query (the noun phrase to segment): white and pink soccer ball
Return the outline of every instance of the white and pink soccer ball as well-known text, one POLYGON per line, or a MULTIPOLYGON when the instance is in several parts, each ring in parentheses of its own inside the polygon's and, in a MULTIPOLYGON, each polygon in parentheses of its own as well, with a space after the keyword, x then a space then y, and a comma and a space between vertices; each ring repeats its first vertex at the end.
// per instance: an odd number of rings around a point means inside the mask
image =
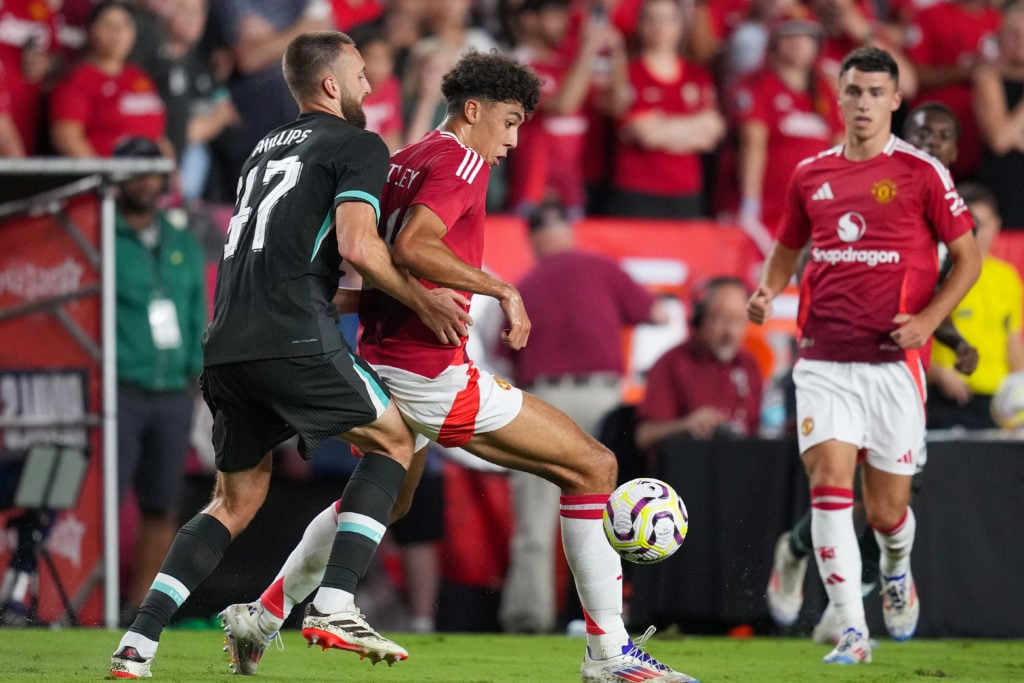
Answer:
POLYGON ((657 563, 669 557, 677 551, 685 538, 688 528, 688 514, 682 499, 669 484, 655 478, 637 478, 622 484, 611 493, 603 515, 604 528, 611 546, 627 561, 639 564, 657 563))

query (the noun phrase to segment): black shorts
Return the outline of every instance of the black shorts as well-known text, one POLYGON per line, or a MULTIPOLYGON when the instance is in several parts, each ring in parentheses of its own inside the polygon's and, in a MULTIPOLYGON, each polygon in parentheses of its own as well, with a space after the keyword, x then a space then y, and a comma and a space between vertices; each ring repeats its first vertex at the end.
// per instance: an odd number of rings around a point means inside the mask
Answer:
POLYGON ((242 471, 255 467, 269 450, 295 434, 299 436, 299 453, 307 460, 324 440, 375 421, 383 413, 391 399, 384 384, 370 365, 345 348, 333 353, 302 357, 248 361, 205 367, 202 379, 203 395, 214 417, 213 436, 217 469, 224 472, 242 471))

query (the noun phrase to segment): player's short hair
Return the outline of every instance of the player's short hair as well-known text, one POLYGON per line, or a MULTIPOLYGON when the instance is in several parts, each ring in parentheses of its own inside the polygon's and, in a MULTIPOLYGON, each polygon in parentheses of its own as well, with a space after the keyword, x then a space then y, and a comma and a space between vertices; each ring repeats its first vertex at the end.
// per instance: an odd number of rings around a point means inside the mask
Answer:
POLYGON ((959 142, 961 137, 961 129, 959 119, 949 106, 941 102, 932 100, 925 102, 915 107, 907 114, 903 128, 903 137, 907 138, 916 124, 913 122, 919 112, 940 114, 946 116, 952 121, 956 138, 956 142, 959 142))
POLYGON ((956 189, 965 203, 969 206, 973 204, 983 204, 988 206, 992 210, 994 214, 999 215, 999 206, 997 198, 990 188, 978 182, 969 181, 957 184, 956 189))
POLYGON ((845 56, 841 63, 839 74, 840 78, 852 68, 862 72, 883 72, 888 73, 897 85, 899 81, 899 71, 897 63, 890 53, 882 49, 874 47, 861 47, 852 51, 845 56))
POLYGON ((486 53, 471 51, 461 58, 443 77, 441 89, 447 103, 447 113, 451 115, 461 112, 466 101, 475 98, 491 102, 517 103, 522 105, 528 117, 536 110, 540 93, 540 80, 534 72, 511 56, 493 50, 486 53))
POLYGON ((289 43, 282 60, 282 70, 285 81, 294 98, 298 101, 314 95, 318 92, 325 71, 333 67, 337 60, 342 59, 341 50, 343 45, 355 45, 354 41, 347 34, 336 31, 320 31, 300 34, 289 43))

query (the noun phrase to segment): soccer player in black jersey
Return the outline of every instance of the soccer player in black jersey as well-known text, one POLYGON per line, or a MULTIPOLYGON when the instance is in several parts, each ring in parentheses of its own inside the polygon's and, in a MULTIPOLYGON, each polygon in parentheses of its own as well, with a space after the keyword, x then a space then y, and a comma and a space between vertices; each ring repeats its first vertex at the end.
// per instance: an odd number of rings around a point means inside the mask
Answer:
MULTIPOLYGON (((217 481, 212 501, 180 529, 142 606, 111 660, 111 674, 123 678, 148 677, 161 631, 194 588, 216 568, 229 542, 247 526, 267 495, 271 471, 270 448, 298 433, 301 454, 308 457, 324 439, 339 435, 364 454, 343 494, 338 527, 327 569, 303 626, 316 629, 319 645, 355 651, 391 663, 407 657, 407 651, 372 630, 356 607, 352 596, 381 539, 413 453, 413 439, 376 372, 349 349, 335 325, 334 297, 344 261, 375 286, 411 307, 441 342, 458 343, 466 334, 468 298, 443 288, 428 291, 418 281, 397 271, 377 231, 381 193, 389 164, 387 147, 377 135, 365 131, 361 102, 370 91, 362 58, 349 37, 337 31, 301 34, 290 43, 282 60, 285 78, 301 112, 297 121, 267 133, 244 163, 217 281, 214 316, 204 340, 203 394, 214 416, 217 481)), ((243 616, 225 612, 225 621, 243 616)))

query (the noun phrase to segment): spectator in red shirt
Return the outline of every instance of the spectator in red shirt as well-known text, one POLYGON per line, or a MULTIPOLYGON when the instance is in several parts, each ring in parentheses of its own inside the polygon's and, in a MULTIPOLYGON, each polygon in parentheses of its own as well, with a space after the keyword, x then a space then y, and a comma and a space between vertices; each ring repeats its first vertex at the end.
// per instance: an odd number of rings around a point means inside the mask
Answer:
POLYGON ((623 40, 617 30, 603 17, 587 16, 583 21, 577 38, 571 34, 571 10, 569 0, 526 0, 520 12, 522 42, 517 49, 517 59, 533 68, 542 77, 541 99, 537 113, 520 128, 518 147, 509 161, 507 208, 518 213, 527 214, 550 194, 556 195, 574 217, 582 214, 585 205, 583 159, 588 121, 584 107, 599 65, 608 53, 618 52, 625 62, 623 40))
POLYGON ((366 116, 366 129, 376 133, 385 141, 392 154, 403 144, 402 96, 400 83, 394 72, 395 60, 395 51, 383 33, 369 26, 361 28, 357 28, 350 34, 356 44, 366 63, 365 71, 372 90, 363 102, 363 110, 366 116))
POLYGON ((695 298, 691 320, 692 334, 685 342, 671 349, 658 359, 648 372, 644 399, 637 412, 636 442, 639 448, 646 449, 671 436, 684 433, 696 439, 756 436, 759 425, 763 382, 756 360, 741 346, 747 329, 746 309, 747 289, 741 280, 731 277, 718 277, 708 281, 695 298))
POLYGON ((717 108, 717 96, 711 74, 703 67, 681 57, 680 50, 684 30, 683 9, 677 0, 647 0, 641 9, 638 34, 640 53, 629 65, 629 79, 634 95, 632 104, 620 123, 608 209, 610 214, 665 218, 684 218, 704 215, 704 183, 701 154, 714 150, 725 133, 725 122, 717 108))
MULTIPOLYGON (((997 35, 1001 24, 1001 12, 988 0, 950 0, 919 11, 907 33, 908 56, 913 59, 918 71, 920 83, 919 100, 938 100, 949 106, 961 123, 962 131, 958 160, 950 170, 957 179, 969 179, 977 171, 981 157, 981 142, 973 109, 971 80, 975 67, 994 60, 998 53, 997 35)), ((902 86, 903 66, 899 66, 902 86)))
POLYGON ((135 137, 147 138, 156 142, 167 157, 174 158, 174 151, 165 136, 166 115, 164 104, 153 81, 146 72, 126 60, 134 44, 136 35, 133 8, 122 0, 104 0, 91 9, 87 26, 87 46, 83 61, 56 87, 51 104, 51 137, 56 153, 72 157, 108 157, 120 140, 135 137))
POLYGON ((3 65, 0 63, 0 158, 20 158, 25 156, 25 149, 13 118, 11 114, 12 110, 11 99, 6 84, 6 79, 3 65))
POLYGON ((773 30, 765 66, 740 83, 733 98, 733 103, 738 142, 736 176, 721 184, 726 187, 739 186, 738 220, 751 236, 773 234, 784 207, 786 183, 793 170, 802 159, 812 156, 838 142, 844 129, 837 103, 837 94, 824 74, 815 67, 822 31, 818 23, 804 20, 790 20, 780 24, 773 30))
POLYGON ((55 64, 56 44, 56 19, 51 4, 42 0, 6 0, 0 3, 0 68, 5 71, 6 88, 10 98, 9 116, 13 119, 23 152, 31 155, 36 147, 39 123, 43 118, 42 102, 46 77, 55 64))

